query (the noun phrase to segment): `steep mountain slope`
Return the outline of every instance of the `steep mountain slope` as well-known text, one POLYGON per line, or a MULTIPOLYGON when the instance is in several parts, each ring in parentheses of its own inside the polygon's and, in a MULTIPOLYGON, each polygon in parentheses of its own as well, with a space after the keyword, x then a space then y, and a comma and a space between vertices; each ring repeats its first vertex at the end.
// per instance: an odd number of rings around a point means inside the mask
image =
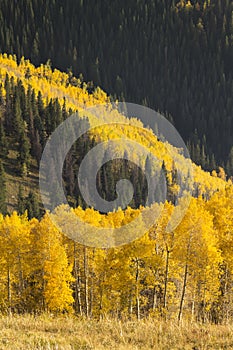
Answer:
POLYGON ((6 0, 0 2, 0 52, 15 53, 19 57, 24 55, 37 65, 50 59, 55 67, 64 70, 70 67, 77 76, 82 73, 86 80, 91 80, 109 93, 139 104, 144 104, 161 111, 174 121, 176 127, 189 146, 192 159, 209 171, 215 167, 215 159, 218 165, 225 164, 229 173, 233 174, 233 151, 231 155, 233 122, 232 115, 233 104, 232 93, 233 28, 232 15, 232 0, 173 0, 103 1, 95 3, 91 0, 61 1, 21 0, 10 3, 6 0))
MULTIPOLYGON (((7 200, 9 210, 18 209, 19 203, 18 193, 22 184, 24 195, 32 190, 38 193, 38 166, 43 148, 47 139, 54 129, 73 112, 79 111, 79 117, 82 118, 81 110, 90 106, 105 104, 111 101, 106 93, 99 88, 93 88, 91 84, 82 82, 70 74, 51 69, 49 65, 41 65, 37 68, 28 61, 22 58, 18 65, 15 56, 0 55, 0 71, 1 87, 0 92, 1 114, 1 131, 0 140, 2 147, 1 155, 6 172, 7 200), (8 145, 4 145, 5 139, 8 145)), ((145 128, 139 120, 129 120, 114 110, 102 115, 110 123, 122 121, 127 122, 128 126, 123 128, 119 127, 113 130, 110 126, 98 127, 89 133, 89 147, 85 146, 84 139, 81 143, 82 153, 98 141, 104 141, 125 135, 129 138, 146 147, 165 164, 168 179, 172 177, 173 170, 172 157, 167 154, 166 148, 151 131, 145 128)), ((194 183, 193 188, 193 194, 209 197, 211 194, 225 186, 224 173, 221 169, 218 177, 215 171, 212 177, 208 172, 203 171, 200 167, 193 164, 194 183)), ((85 112, 84 117, 88 116, 89 125, 95 128, 95 115, 85 112)), ((173 146, 168 146, 172 152, 182 160, 182 166, 185 170, 185 160, 178 155, 178 151, 173 146)), ((74 169, 70 170, 69 163, 67 167, 69 175, 66 179, 68 186, 74 173, 74 169)), ((71 194, 67 188, 67 194, 76 199, 75 204, 79 203, 77 192, 71 194)), ((146 159, 142 159, 142 167, 145 167, 146 159)), ((121 149, 121 157, 125 149, 121 149)), ((132 173, 138 170, 133 169, 132 173)))
MULTIPOLYGON (((0 161, 0 213, 18 209, 9 215, 0 215, 0 311, 7 313, 40 313, 47 311, 57 314, 68 313, 100 319, 106 315, 127 319, 152 317, 169 319, 206 321, 218 323, 232 318, 233 310, 232 294, 233 278, 232 242, 233 220, 233 187, 231 181, 226 182, 224 170, 220 168, 218 172, 208 173, 183 156, 181 150, 165 142, 135 118, 129 119, 107 104, 109 97, 100 89, 81 82, 73 77, 50 68, 48 64, 37 68, 23 59, 18 66, 15 58, 4 55, 0 57, 0 161), (145 208, 147 193, 144 171, 153 170, 153 162, 136 148, 130 153, 130 162, 120 162, 119 158, 130 151, 120 142, 117 149, 118 161, 107 162, 100 170, 96 178, 96 186, 103 198, 109 201, 114 199, 116 182, 123 177, 129 179, 136 191, 129 207, 106 212, 87 207, 77 187, 77 173, 84 157, 102 141, 108 142, 120 139, 128 139, 145 148, 156 157, 166 180, 168 201, 153 203, 145 208), (39 211, 38 169, 43 149, 54 130, 64 121, 69 121, 73 111, 78 111, 74 119, 91 130, 74 143, 65 160, 63 170, 64 186, 71 209, 64 205, 59 206, 52 215, 39 211), (185 207, 182 218, 176 213, 175 198, 180 189, 177 172, 191 180, 191 174, 189 164, 193 170, 192 197, 185 207), (98 127, 96 115, 83 107, 96 105, 100 108, 100 119, 108 123, 98 127), (5 192, 8 208, 3 208, 5 192), (4 189, 4 172, 2 164, 5 168, 6 193, 4 189), (169 226, 174 217, 178 225, 169 226), (86 230, 86 224, 90 226, 90 230, 86 230)), ((56 164, 51 152, 50 164, 56 175, 56 164)), ((53 183, 51 187, 53 195, 60 196, 53 183)), ((109 157, 114 159, 111 147, 106 147, 109 157)))

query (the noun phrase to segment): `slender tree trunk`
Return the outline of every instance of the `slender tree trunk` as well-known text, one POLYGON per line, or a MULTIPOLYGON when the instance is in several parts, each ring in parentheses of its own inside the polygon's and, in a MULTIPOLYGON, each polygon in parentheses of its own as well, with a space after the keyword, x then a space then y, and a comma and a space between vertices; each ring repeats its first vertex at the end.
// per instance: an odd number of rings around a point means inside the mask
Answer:
POLYGON ((77 283, 77 270, 76 253, 76 244, 74 241, 74 251, 73 249, 74 257, 74 261, 73 274, 75 279, 75 283, 74 298, 75 302, 74 304, 75 310, 77 313, 78 309, 78 295, 77 288, 78 290, 77 283))
POLYGON ((90 296, 90 301, 89 314, 91 318, 92 316, 93 300, 94 292, 94 282, 92 277, 91 281, 90 296))
POLYGON ((184 302, 185 295, 187 283, 188 269, 188 265, 186 261, 186 263, 184 273, 184 275, 182 291, 180 303, 178 318, 178 323, 179 323, 182 317, 183 306, 184 302))
POLYGON ((82 309, 81 290, 81 284, 80 269, 79 262, 78 264, 76 256, 77 254, 76 248, 76 244, 74 241, 74 269, 75 287, 75 310, 82 316, 83 313, 82 309))
POLYGON ((167 305, 167 287, 168 281, 169 265, 169 259, 170 255, 169 257, 170 252, 167 246, 166 251, 166 263, 165 272, 164 289, 164 293, 163 304, 163 308, 166 309, 167 305))
MULTIPOLYGON (((93 305, 94 295, 94 278, 95 274, 93 266, 92 268, 91 280, 90 297, 90 301, 89 314, 91 318, 92 316, 93 305)), ((94 262, 95 256, 95 248, 93 248, 92 253, 92 259, 94 262)))
POLYGON ((82 316, 83 314, 82 300, 81 295, 81 280, 80 271, 80 267, 78 267, 77 285, 77 298, 79 310, 80 315, 82 316))
POLYGON ((195 302, 196 296, 194 293, 193 302, 192 300, 191 314, 191 322, 195 321, 194 320, 195 314, 195 302))
POLYGON ((132 297, 133 293, 132 289, 131 289, 129 297, 129 304, 128 311, 130 320, 132 317, 133 310, 133 306, 132 297))
POLYGON ((103 288, 101 284, 100 289, 100 296, 99 311, 99 319, 103 318, 102 317, 103 302, 103 288))
POLYGON ((46 309, 45 294, 45 277, 44 279, 45 273, 43 268, 42 273, 42 292, 41 307, 44 312, 46 309))
POLYGON ((10 268, 8 267, 7 279, 7 283, 8 297, 8 309, 9 315, 11 315, 12 309, 12 303, 11 288, 11 279, 10 268))
POLYGON ((136 305, 137 315, 137 319, 140 320, 140 306, 139 289, 139 284, 138 286, 139 280, 139 261, 137 258, 136 263, 136 305))
POLYGON ((206 282, 206 272, 205 274, 204 283, 204 287, 203 302, 202 312, 203 316, 203 322, 204 324, 207 320, 207 316, 205 311, 206 301, 206 286, 205 288, 206 282))
POLYGON ((228 305, 227 307, 229 299, 228 294, 228 268, 229 267, 225 266, 224 282, 223 293, 223 303, 222 307, 223 311, 223 318, 227 318, 226 319, 228 323, 228 305))
POLYGON ((87 249, 88 248, 84 247, 84 288, 85 302, 86 316, 89 317, 89 283, 89 277, 88 260, 87 249))
POLYGON ((154 286, 153 291, 153 297, 152 310, 154 311, 157 306, 157 297, 156 286, 154 286))
POLYGON ((192 238, 192 230, 191 230, 188 241, 186 252, 186 260, 185 264, 184 275, 182 291, 180 302, 180 304, 178 316, 178 323, 179 323, 182 317, 183 307, 185 295, 187 283, 188 271, 188 263, 190 254, 190 250, 192 238))
POLYGON ((19 292, 20 296, 21 296, 24 289, 24 281, 22 267, 21 259, 21 255, 19 253, 18 255, 19 271, 19 292))

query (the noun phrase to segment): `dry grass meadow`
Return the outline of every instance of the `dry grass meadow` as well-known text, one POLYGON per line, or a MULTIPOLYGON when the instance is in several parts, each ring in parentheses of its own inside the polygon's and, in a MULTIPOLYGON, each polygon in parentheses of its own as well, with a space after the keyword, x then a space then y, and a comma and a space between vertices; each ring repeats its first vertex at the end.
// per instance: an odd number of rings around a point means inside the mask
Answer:
POLYGON ((227 325, 211 325, 183 324, 179 326, 173 322, 168 322, 151 320, 135 321, 121 321, 104 319, 100 321, 80 319, 72 317, 54 317, 46 315, 36 317, 25 315, 27 316, 0 316, 0 350, 25 350, 29 349, 66 350, 90 349, 100 350, 107 349, 128 350, 135 349, 182 350, 233 349, 233 326, 227 325))

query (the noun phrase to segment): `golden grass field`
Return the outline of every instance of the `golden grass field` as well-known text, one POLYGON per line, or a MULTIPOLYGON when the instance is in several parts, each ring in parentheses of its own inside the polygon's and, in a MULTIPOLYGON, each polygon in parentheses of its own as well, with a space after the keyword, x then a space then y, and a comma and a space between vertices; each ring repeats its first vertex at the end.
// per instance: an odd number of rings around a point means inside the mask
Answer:
POLYGON ((173 322, 168 322, 151 320, 135 321, 121 321, 104 319, 100 321, 80 319, 72 317, 54 317, 46 315, 36 317, 25 315, 27 316, 0 316, 0 350, 18 350, 37 349, 58 350, 62 349, 67 350, 90 349, 101 350, 105 349, 114 350, 114 349, 121 350, 142 349, 175 350, 233 349, 233 325, 211 325, 183 324, 179 326, 173 322))

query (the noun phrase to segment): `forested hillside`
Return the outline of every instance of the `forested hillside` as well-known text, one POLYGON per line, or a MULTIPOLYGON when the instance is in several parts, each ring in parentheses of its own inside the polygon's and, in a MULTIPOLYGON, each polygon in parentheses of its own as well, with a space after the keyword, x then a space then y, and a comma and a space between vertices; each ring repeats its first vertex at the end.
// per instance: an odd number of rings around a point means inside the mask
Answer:
MULTIPOLYGON (((15 209, 22 214, 27 208, 30 218, 34 216, 39 217, 41 213, 40 200, 38 193, 38 169, 40 160, 46 141, 56 127, 72 113, 85 107, 110 102, 107 94, 98 87, 90 90, 90 84, 83 82, 69 74, 63 73, 57 70, 52 70, 49 65, 41 65, 37 68, 28 61, 23 59, 18 64, 15 56, 0 55, 0 71, 1 87, 0 91, 1 121, 0 125, 1 163, 1 181, 5 183, 1 195, 1 209, 2 213, 15 209)), ((132 118, 132 125, 124 129, 111 129, 111 127, 98 127, 82 137, 72 148, 66 158, 63 175, 67 195, 72 206, 80 205, 85 207, 85 203, 82 198, 77 187, 77 170, 81 161, 86 153, 100 140, 105 141, 120 136, 124 133, 131 139, 148 147, 163 164, 163 169, 166 175, 168 186, 168 199, 173 200, 175 188, 175 168, 171 157, 156 136, 147 129, 137 129, 136 125, 142 127, 141 123, 132 118)), ((118 160, 118 164, 108 161, 98 174, 97 182, 102 196, 109 200, 113 199, 115 192, 115 182, 122 176, 132 181, 135 191, 135 195, 131 204, 134 209, 145 203, 146 183, 142 170, 134 165, 132 160, 131 164, 118 160)), ((195 197, 202 195, 206 198, 225 186, 226 175, 222 167, 211 174, 206 172, 194 164, 192 166, 194 174, 192 193, 195 197)), ((116 121, 125 120, 122 115, 107 114, 108 123, 116 121)), ((143 159, 141 165, 143 169, 150 166, 150 159, 143 159)), ((87 118, 82 119, 86 123, 91 123, 94 117, 91 115, 87 118)), ((187 164, 183 160, 183 170, 187 164)), ((177 150, 170 150, 177 155, 177 150)), ((122 157, 126 150, 122 149, 122 157)))
MULTIPOLYGON (((186 171, 188 160, 181 155, 175 147, 169 145, 169 153, 163 142, 147 128, 143 128, 142 123, 134 118, 123 128, 111 128, 111 122, 118 120, 126 122, 127 118, 117 112, 108 113, 109 123, 106 127, 96 127, 75 143, 65 160, 63 176, 66 193, 75 215, 95 228, 117 228, 130 222, 140 214, 145 203, 146 188, 143 170, 150 167, 149 158, 142 159, 142 170, 130 163, 105 163, 97 178, 102 196, 111 201, 115 195, 115 182, 122 177, 130 179, 135 188, 134 198, 127 208, 104 214, 86 206, 76 186, 75 174, 84 155, 100 141, 110 140, 124 135, 148 148, 159 160, 165 175, 168 191, 159 220, 140 238, 123 246, 108 248, 87 247, 67 237, 53 223, 50 216, 42 210, 38 193, 38 166, 45 143, 55 128, 73 112, 78 112, 76 116, 84 123, 93 123, 93 116, 80 113, 83 107, 109 102, 109 98, 105 92, 66 73, 51 69, 49 63, 36 67, 23 58, 18 65, 16 56, 0 55, 0 72, 1 84, 0 95, 1 117, 0 129, 1 159, 0 179, 1 183, 1 212, 0 221, 1 274, 0 279, 0 308, 3 313, 41 313, 45 311, 68 313, 101 319, 105 314, 120 318, 139 319, 150 317, 169 319, 208 321, 217 323, 231 320, 233 315, 232 287, 233 283, 232 241, 233 215, 233 189, 231 180, 226 181, 225 171, 221 168, 211 174, 192 163, 193 174, 192 199, 181 223, 171 232, 167 231, 167 226, 175 207, 175 196, 179 191, 173 157, 178 157, 179 161, 176 166, 186 171)), ((65 206, 60 206, 56 212, 60 221, 73 227, 65 206)))
POLYGON ((176 349, 199 350, 232 348, 233 310, 233 34, 233 2, 229 0, 13 0, 0 0, 0 349, 7 350, 141 349, 176 349))
POLYGON ((193 160, 208 170, 212 170, 218 165, 225 167, 229 175, 233 174, 232 132, 233 88, 232 82, 233 74, 233 19, 232 15, 233 5, 230 0, 196 0, 186 1, 182 0, 118 1, 105 1, 95 2, 91 0, 65 1, 56 0, 50 1, 27 0, 12 1, 2 0, 0 6, 0 51, 31 59, 33 63, 37 65, 50 59, 54 67, 71 72, 83 79, 94 82, 94 86, 98 85, 112 95, 133 102, 142 103, 162 112, 173 122, 189 147, 193 160))

